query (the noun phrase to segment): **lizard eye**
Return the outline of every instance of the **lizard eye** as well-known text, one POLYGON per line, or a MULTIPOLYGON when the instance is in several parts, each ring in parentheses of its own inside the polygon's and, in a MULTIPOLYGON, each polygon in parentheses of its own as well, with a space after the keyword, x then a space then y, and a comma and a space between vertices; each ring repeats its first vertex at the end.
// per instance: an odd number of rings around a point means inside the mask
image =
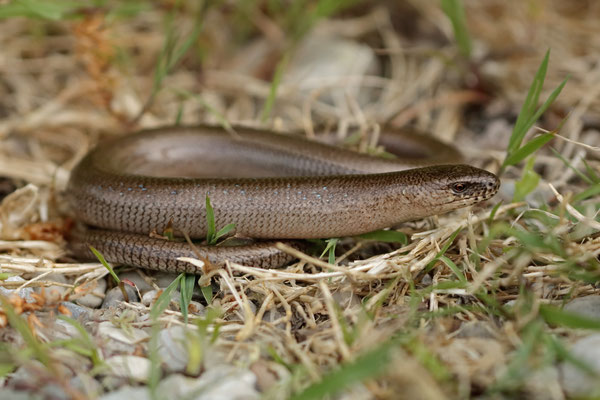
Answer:
POLYGON ((468 185, 466 183, 462 182, 460 182, 452 184, 451 188, 454 193, 459 194, 465 191, 466 190, 468 185))

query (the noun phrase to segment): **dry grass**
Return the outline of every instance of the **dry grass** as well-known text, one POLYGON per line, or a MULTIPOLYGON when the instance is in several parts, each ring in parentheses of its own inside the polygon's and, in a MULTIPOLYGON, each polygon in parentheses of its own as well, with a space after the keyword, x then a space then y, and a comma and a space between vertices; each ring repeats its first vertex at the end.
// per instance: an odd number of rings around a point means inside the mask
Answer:
MULTIPOLYGON (((385 121, 397 126, 412 124, 460 147, 473 165, 499 171, 514 121, 545 51, 552 51, 542 100, 570 73, 570 81, 539 125, 552 131, 569 115, 551 145, 573 168, 544 147, 535 158, 535 170, 541 176, 536 190, 522 202, 514 202, 511 190, 522 175, 523 167, 508 167, 503 177, 503 191, 492 203, 437 218, 405 224, 399 229, 411 237, 408 245, 364 259, 371 243, 353 241, 335 265, 300 253, 298 263, 281 270, 264 270, 233 264, 202 279, 218 287, 212 305, 221 310, 217 341, 202 343, 222 355, 224 362, 253 368, 266 388, 266 397, 279 398, 295 395, 324 376, 334 382, 336 368, 361 381, 344 394, 346 399, 363 394, 377 398, 417 398, 430 399, 534 395, 536 372, 561 360, 555 340, 565 344, 582 333, 564 324, 547 324, 545 314, 572 298, 599 293, 595 285, 599 275, 598 192, 583 201, 573 201, 577 193, 598 185, 591 170, 600 175, 599 147, 600 71, 594 55, 600 54, 600 5, 592 1, 464 1, 473 44, 472 61, 464 62, 453 42, 451 25, 436 3, 411 0, 400 5, 362 6, 315 25, 309 35, 332 35, 374 46, 385 66, 384 73, 317 80, 309 91, 283 79, 268 120, 260 122, 270 95, 276 62, 294 42, 282 12, 269 14, 264 7, 251 7, 243 14, 230 5, 208 8, 195 44, 157 85, 153 72, 164 58, 165 24, 170 2, 128 16, 112 14, 116 6, 88 10, 83 18, 53 21, 13 18, 0 21, 0 174, 20 186, 0 204, 0 272, 23 277, 25 282, 0 282, 0 286, 12 288, 61 286, 69 289, 61 295, 42 290, 38 309, 29 314, 29 326, 41 342, 51 341, 59 297, 74 299, 85 294, 84 283, 103 278, 108 272, 98 263, 77 263, 65 258, 63 234, 70 229, 69 210, 62 197, 70 170, 92 145, 104 137, 171 123, 223 122, 314 134, 317 126, 336 124, 342 137, 357 129, 367 137, 385 121), (473 323, 487 333, 465 334, 473 323), (386 367, 375 376, 371 369, 380 364, 386 367), (575 169, 582 171, 592 182, 581 179, 575 169), (358 374, 350 373, 358 358, 358 374), (368 359, 372 355, 386 354, 382 359, 368 359), (367 103, 358 94, 368 92, 367 103), (275 318, 265 322, 266 312, 275 318)), ((175 12, 180 46, 197 26, 193 10, 175 12)), ((138 315, 130 326, 147 328, 149 308, 137 303, 123 305, 138 315)), ((167 325, 183 324, 182 314, 168 309, 158 320, 167 325)), ((31 345, 21 330, 0 336, 8 343, 31 345)), ((15 367, 27 361, 9 350, 11 357, 0 357, 0 364, 15 367)), ((52 365, 62 364, 56 348, 45 348, 52 365)), ((47 376, 67 388, 66 378, 48 368, 47 376)), ((562 398, 549 381, 547 395, 562 398)), ((23 312, 21 301, 11 298, 14 308, 23 312)), ((189 315, 198 333, 197 316, 189 315)), ((71 388, 71 397, 86 396, 71 388)), ((317 398, 329 390, 317 387, 317 398)), ((291 56, 288 67, 300 61, 291 56)))

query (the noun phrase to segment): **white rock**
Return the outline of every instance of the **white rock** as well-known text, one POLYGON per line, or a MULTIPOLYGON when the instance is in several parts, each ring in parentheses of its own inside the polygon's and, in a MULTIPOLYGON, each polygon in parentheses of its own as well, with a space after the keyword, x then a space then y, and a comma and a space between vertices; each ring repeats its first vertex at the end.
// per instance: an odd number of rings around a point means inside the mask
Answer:
POLYGON ((125 399, 130 400, 151 400, 152 398, 149 391, 147 387, 137 387, 125 386, 117 390, 104 395, 98 398, 101 400, 121 400, 125 399))
POLYGON ((133 345, 137 344, 149 338, 149 334, 145 331, 141 329, 129 327, 126 331, 114 325, 109 321, 104 321, 99 324, 98 329, 98 334, 105 337, 124 343, 128 344, 133 345))
MULTIPOLYGON (((4 295, 5 297, 9 297, 16 293, 21 298, 25 300, 26 302, 31 303, 36 302, 32 296, 34 289, 29 287, 24 287, 26 288, 20 289, 17 293, 16 289, 11 289, 0 287, 0 294, 4 295)), ((17 282, 21 284, 27 281, 19 276, 12 276, 7 278, 4 282, 17 282)))
POLYGON ((564 306, 564 310, 569 312, 574 313, 587 318, 596 319, 600 320, 600 296, 596 295, 587 296, 576 298, 572 300, 564 306))
POLYGON ((256 379, 253 373, 245 369, 242 369, 227 365, 221 365, 204 372, 199 378, 190 378, 180 375, 172 375, 163 380, 160 384, 158 389, 159 397, 166 398, 192 398, 195 400, 252 400, 260 398, 259 394, 255 388, 256 379))
POLYGON ((118 276, 122 280, 128 280, 135 284, 138 289, 142 295, 149 290, 153 290, 153 286, 147 283, 138 272, 134 271, 129 271, 118 276))
POLYGON ((595 372, 595 376, 573 364, 566 361, 560 364, 561 378, 561 384, 565 392, 572 397, 580 397, 591 398, 600 397, 600 379, 597 378, 600 374, 600 334, 593 334, 576 341, 570 350, 571 355, 576 359, 587 364, 595 372))
POLYGON ((150 371, 151 363, 147 358, 130 355, 117 355, 111 357, 106 360, 106 364, 110 367, 112 375, 122 378, 124 377, 139 382, 145 382, 147 379, 150 371))
POLYGON ((105 279, 98 279, 100 280, 93 281, 79 287, 79 290, 85 290, 90 289, 89 293, 75 300, 76 303, 86 307, 95 308, 99 307, 102 303, 104 298, 107 286, 107 283, 105 279))
POLYGON ((283 81, 286 85, 297 86, 298 90, 307 95, 317 90, 324 95, 322 99, 342 108, 347 106, 347 96, 354 98, 361 106, 372 102, 372 91, 359 83, 362 76, 378 74, 379 68, 376 56, 372 48, 352 40, 316 33, 307 36, 301 43, 290 61, 288 70, 284 72, 283 81))

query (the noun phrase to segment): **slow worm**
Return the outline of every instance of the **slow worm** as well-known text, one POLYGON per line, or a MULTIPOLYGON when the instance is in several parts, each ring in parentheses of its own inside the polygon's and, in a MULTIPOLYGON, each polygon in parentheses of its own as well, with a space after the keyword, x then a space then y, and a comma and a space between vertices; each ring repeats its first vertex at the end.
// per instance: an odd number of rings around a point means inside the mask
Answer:
MULTIPOLYGON (((90 258, 90 244, 98 249, 108 261, 164 271, 200 273, 192 264, 176 259, 197 255, 186 242, 164 240, 148 235, 172 226, 176 234, 186 233, 193 238, 205 238, 207 229, 205 200, 208 195, 213 207, 217 228, 234 222, 236 235, 258 239, 300 239, 351 236, 391 226, 401 222, 443 213, 480 202, 493 196, 499 188, 499 180, 494 174, 468 165, 453 164, 460 161, 460 154, 452 147, 425 136, 402 132, 382 135, 381 142, 394 153, 404 155, 398 158, 373 157, 295 136, 244 128, 229 132, 217 127, 196 126, 192 127, 166 127, 141 132, 101 143, 84 158, 72 172, 67 191, 67 196, 77 218, 93 227, 77 235, 71 246, 76 256, 90 258)), ((228 260, 251 266, 273 269, 291 261, 292 257, 276 249, 273 241, 259 241, 253 244, 233 247, 219 246, 196 246, 201 256, 217 266, 228 260)))

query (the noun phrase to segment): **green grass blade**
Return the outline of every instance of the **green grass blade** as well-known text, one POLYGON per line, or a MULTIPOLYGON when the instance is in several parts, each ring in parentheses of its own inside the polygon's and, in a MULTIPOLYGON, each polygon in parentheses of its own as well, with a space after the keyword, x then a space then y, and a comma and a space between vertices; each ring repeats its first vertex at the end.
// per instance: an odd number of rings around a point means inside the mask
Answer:
POLYGON ((527 126, 530 127, 534 124, 549 107, 554 101, 558 96, 568 81, 569 77, 566 77, 561 83, 558 87, 554 89, 550 95, 542 105, 534 114, 527 123, 527 126))
POLYGON ((575 204, 589 198, 600 194, 600 183, 594 185, 589 187, 583 191, 575 195, 572 199, 572 203, 575 204))
POLYGON ((328 263, 333 265, 334 263, 335 265, 335 252, 336 246, 340 239, 336 238, 332 238, 327 240, 326 241, 326 246, 322 253, 319 257, 323 257, 327 252, 328 254, 328 263))
POLYGON ((570 312, 561 309, 550 305, 541 305, 539 311, 540 314, 548 324, 558 326, 577 329, 600 330, 600 320, 586 317, 570 312))
POLYGON ((236 225, 233 223, 229 223, 231 224, 228 224, 217 232, 215 236, 215 241, 219 240, 220 238, 225 236, 227 235, 234 230, 235 230, 236 225))
POLYGON ((27 346, 38 360, 47 367, 50 367, 51 359, 48 348, 46 344, 38 340, 28 325, 15 311, 8 299, 4 295, 0 294, 0 305, 10 324, 21 336, 27 346))
POLYGON ((557 151, 553 148, 551 148, 551 150, 557 158, 558 158, 569 168, 575 173, 583 180, 589 184, 594 184, 593 180, 573 166, 570 162, 566 159, 557 151))
POLYGON ((464 8, 460 0, 441 0, 442 9, 447 16, 451 21, 455 38, 460 51, 464 57, 469 58, 471 54, 472 46, 470 36, 467 28, 464 8))
POLYGON ((78 15, 77 11, 81 9, 82 5, 80 2, 63 0, 59 1, 53 0, 16 0, 4 5, 0 6, 0 19, 6 18, 21 17, 59 21, 70 17, 74 17, 78 15))
POLYGON ((92 246, 88 246, 92 252, 103 266, 107 269, 117 284, 120 284, 120 280, 117 275, 101 253, 96 249, 92 246))
POLYGON ((522 174, 521 179, 515 183, 515 190, 513 200, 513 202, 519 202, 524 200, 526 196, 535 190, 539 183, 540 177, 533 169, 535 157, 531 157, 524 168, 522 174))
POLYGON ((583 162, 586 168, 586 171, 591 180, 595 183, 600 183, 600 178, 594 169, 590 166, 586 160, 583 160, 583 162))
POLYGON ((213 245, 216 241, 215 236, 216 229, 215 224, 214 211, 210 201, 208 194, 206 197, 206 211, 207 231, 206 240, 209 245, 213 245))
POLYGON ((210 305, 212 301, 213 297, 213 292, 212 287, 210 284, 206 286, 202 286, 201 289, 202 294, 208 306, 209 305, 210 305))
POLYGON ((369 240, 392 243, 400 243, 405 246, 408 242, 408 239, 405 233, 393 230, 378 230, 376 231, 370 232, 363 234, 357 236, 361 238, 369 240))
POLYGON ((524 103, 519 114, 509 141, 508 150, 509 154, 518 149, 528 130, 527 123, 533 115, 538 102, 545 78, 549 58, 550 50, 548 50, 535 76, 524 103))
POLYGON ((285 53, 281 60, 279 62, 275 70, 272 82, 270 87, 269 94, 265 102, 261 115, 261 122, 265 123, 269 118, 271 114, 276 99, 278 87, 279 87, 283 73, 288 63, 290 58, 289 53, 285 53))
POLYGON ((343 365, 338 369, 323 376, 322 380, 309 386, 300 393, 292 397, 293 400, 304 400, 321 399, 325 396, 334 394, 352 385, 377 376, 384 372, 391 359, 395 342, 389 341, 359 357, 354 361, 343 365))
POLYGON ((457 277, 461 283, 466 284, 467 280, 463 273, 454 262, 444 255, 443 255, 439 257, 440 262, 441 261, 448 266, 457 277))
POLYGON ((184 321, 187 325, 188 319, 188 311, 189 305, 192 299, 194 286, 196 282, 196 276, 191 274, 185 274, 180 281, 180 285, 181 305, 180 309, 184 317, 184 321))
POLYGON ((169 305, 171 300, 171 295, 173 291, 177 288, 181 280, 184 279, 185 275, 183 272, 182 274, 178 275, 161 294, 156 301, 152 306, 150 312, 150 317, 152 321, 155 321, 166 309, 169 305))
POLYGON ((547 143, 554 138, 554 133, 546 133, 541 135, 534 138, 521 147, 515 151, 508 155, 503 164, 503 168, 504 167, 517 164, 536 151, 547 143))

